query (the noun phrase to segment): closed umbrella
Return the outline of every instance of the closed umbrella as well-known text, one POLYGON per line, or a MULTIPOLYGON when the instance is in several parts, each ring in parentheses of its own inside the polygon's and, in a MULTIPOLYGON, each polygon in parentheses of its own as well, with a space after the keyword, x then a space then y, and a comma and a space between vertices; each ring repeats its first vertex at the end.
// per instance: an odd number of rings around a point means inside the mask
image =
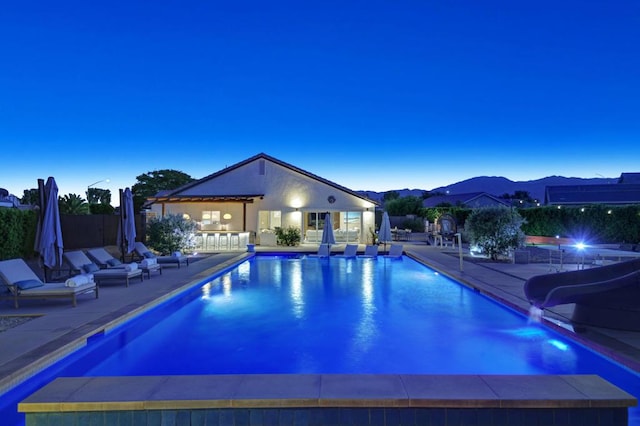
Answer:
POLYGON ((120 210, 121 230, 118 235, 119 239, 119 244, 124 255, 134 252, 135 247, 136 232, 133 202, 133 197, 130 188, 126 188, 121 194, 120 201, 120 210))
MULTIPOLYGON (((41 197, 41 216, 36 235, 36 251, 40 254, 45 270, 45 280, 47 280, 46 272, 48 268, 54 268, 62 265, 63 244, 58 201, 58 188, 54 178, 50 176, 43 188, 39 189, 45 193, 41 197)), ((40 187, 42 180, 39 180, 40 187)))
POLYGON ((378 235, 378 241, 384 243, 384 250, 386 250, 386 243, 392 242, 392 236, 391 232, 390 221, 388 213, 385 211, 383 214, 382 221, 378 235))
POLYGON ((325 216, 321 244, 327 244, 329 247, 333 244, 335 244, 335 238, 333 230, 333 226, 331 218, 331 213, 327 212, 325 216))

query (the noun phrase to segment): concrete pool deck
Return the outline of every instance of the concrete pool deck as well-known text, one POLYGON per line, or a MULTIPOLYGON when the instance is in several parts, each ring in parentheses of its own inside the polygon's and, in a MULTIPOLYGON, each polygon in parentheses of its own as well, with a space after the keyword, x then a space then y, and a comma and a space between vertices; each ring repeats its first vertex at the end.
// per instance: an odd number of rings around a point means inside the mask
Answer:
MULTIPOLYGON (((197 281, 201 281, 214 272, 225 268, 247 253, 239 252, 228 252, 205 256, 183 268, 164 267, 161 275, 156 274, 140 283, 131 284, 128 288, 123 285, 115 284, 101 286, 99 300, 90 295, 80 297, 76 309, 64 301, 24 301, 17 310, 8 302, 0 304, 0 315, 26 315, 39 317, 0 333, 0 394, 67 353, 83 345, 85 340, 96 333, 114 326, 124 318, 134 315, 146 305, 160 298, 166 297, 181 286, 197 281)), ((529 304, 524 295, 523 288, 524 281, 531 276, 549 273, 549 264, 540 263, 520 264, 463 261, 463 272, 455 249, 429 246, 423 241, 403 241, 404 249, 408 255, 429 265, 439 271, 523 312, 528 312, 529 304)), ((607 355, 640 372, 640 333, 589 328, 574 335, 577 339, 599 349, 607 355)), ((569 321, 572 307, 567 305, 548 310, 545 315, 561 328, 569 321)), ((315 252, 318 247, 274 248, 261 248, 257 246, 256 251, 315 252)), ((333 249, 337 254, 345 245, 336 245, 333 249)))

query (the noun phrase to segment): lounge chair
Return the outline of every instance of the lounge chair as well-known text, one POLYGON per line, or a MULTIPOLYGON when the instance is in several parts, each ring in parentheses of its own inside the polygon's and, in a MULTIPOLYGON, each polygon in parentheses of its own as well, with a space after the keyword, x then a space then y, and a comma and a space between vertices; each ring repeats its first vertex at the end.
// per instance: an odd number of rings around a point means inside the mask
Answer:
POLYGON ((336 255, 336 257, 348 258, 352 258, 356 257, 358 245, 352 244, 347 244, 345 247, 344 252, 341 254, 336 255))
POLYGON ((309 257, 329 257, 330 255, 330 245, 328 244, 320 244, 318 251, 316 254, 310 254, 309 257))
POLYGON ((388 254, 383 257, 390 258, 400 258, 403 254, 403 245, 399 244, 392 244, 389 249, 389 250, 388 254))
POLYGON ((189 257, 182 255, 162 256, 158 256, 153 253, 141 242, 136 242, 135 245, 134 251, 139 258, 144 259, 156 259, 157 263, 163 265, 176 265, 179 269, 183 263, 187 266, 189 265, 189 257))
POLYGON ((131 267, 127 268, 118 268, 100 269, 83 251, 70 251, 63 253, 63 257, 70 267, 72 272, 87 273, 93 274, 95 282, 99 285, 103 282, 117 280, 124 280, 128 288, 131 277, 132 278, 140 277, 140 280, 143 281, 143 270, 137 267, 137 263, 135 270, 131 267))
POLYGON ((16 310, 19 306, 19 300, 24 299, 34 299, 67 298, 71 299, 73 307, 77 307, 77 296, 86 293, 95 292, 95 297, 98 298, 98 288, 96 284, 89 275, 80 275, 69 278, 66 282, 54 283, 46 283, 41 280, 23 259, 10 259, 8 260, 0 261, 0 275, 8 291, 0 291, 0 299, 13 300, 16 310))
POLYGON ((359 258, 377 258, 378 254, 378 246, 376 245, 366 245, 365 250, 363 255, 358 255, 359 258))
MULTIPOLYGON (((95 248, 86 251, 88 257, 102 269, 117 268, 121 269, 125 268, 126 269, 129 264, 125 264, 113 256, 103 248, 95 248)), ((150 278, 151 271, 152 272, 158 271, 162 275, 162 270, 161 265, 156 262, 154 258, 153 262, 151 259, 141 261, 137 266, 150 278)))

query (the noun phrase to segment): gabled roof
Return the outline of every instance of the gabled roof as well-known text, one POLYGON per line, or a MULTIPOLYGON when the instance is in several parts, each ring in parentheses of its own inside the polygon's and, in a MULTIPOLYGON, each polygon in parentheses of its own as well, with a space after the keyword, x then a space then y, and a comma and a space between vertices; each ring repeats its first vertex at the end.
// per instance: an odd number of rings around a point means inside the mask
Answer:
POLYGON ((546 186, 545 199, 546 204, 557 205, 569 205, 602 204, 612 205, 619 204, 640 204, 640 184, 604 184, 600 185, 575 185, 553 186, 546 186))
POLYGON ((151 203, 161 201, 239 201, 252 202, 254 198, 263 196, 265 194, 247 194, 227 195, 205 194, 196 196, 192 195, 185 196, 180 194, 186 190, 193 187, 242 167, 259 159, 263 159, 269 161, 294 172, 305 176, 361 199, 362 199, 379 206, 379 202, 368 198, 352 190, 285 162, 263 153, 260 153, 256 155, 207 176, 184 185, 173 190, 165 191, 161 191, 154 196, 147 199, 147 203, 151 203))
POLYGON ((474 192, 470 193, 453 194, 429 197, 423 201, 423 207, 434 207, 446 203, 453 206, 460 205, 466 205, 473 204, 474 200, 477 200, 481 198, 489 198, 497 204, 508 206, 509 204, 503 200, 485 192, 474 192))

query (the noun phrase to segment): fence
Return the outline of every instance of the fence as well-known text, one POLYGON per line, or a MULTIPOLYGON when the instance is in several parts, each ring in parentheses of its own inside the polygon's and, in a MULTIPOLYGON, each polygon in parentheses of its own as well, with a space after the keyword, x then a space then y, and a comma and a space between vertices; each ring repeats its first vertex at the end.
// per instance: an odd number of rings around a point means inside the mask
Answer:
MULTIPOLYGON (((67 215, 61 214, 61 226, 65 250, 70 250, 94 247, 100 247, 113 245, 117 245, 120 215, 101 215, 97 214, 89 215, 67 215)), ((144 241, 145 235, 145 216, 137 214, 135 218, 136 225, 137 241, 144 241)))

